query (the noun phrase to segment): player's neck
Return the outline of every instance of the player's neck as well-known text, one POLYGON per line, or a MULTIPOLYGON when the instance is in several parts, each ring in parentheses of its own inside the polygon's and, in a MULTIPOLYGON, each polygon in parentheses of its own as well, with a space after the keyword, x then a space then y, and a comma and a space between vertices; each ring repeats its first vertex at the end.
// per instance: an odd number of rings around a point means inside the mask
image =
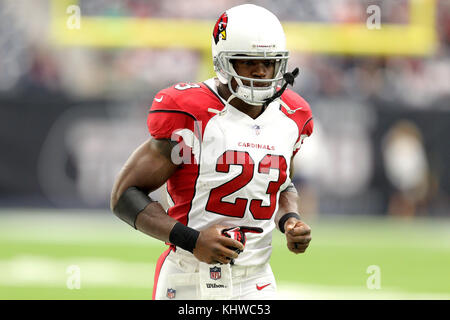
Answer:
MULTIPOLYGON (((246 114, 250 117, 254 119, 255 119, 260 116, 263 112, 265 108, 264 109, 262 105, 257 106, 248 104, 238 98, 235 98, 230 101, 231 105, 240 111, 246 114)), ((218 81, 216 81, 216 85, 219 95, 225 100, 227 100, 231 95, 231 93, 227 85, 224 84, 218 81)))

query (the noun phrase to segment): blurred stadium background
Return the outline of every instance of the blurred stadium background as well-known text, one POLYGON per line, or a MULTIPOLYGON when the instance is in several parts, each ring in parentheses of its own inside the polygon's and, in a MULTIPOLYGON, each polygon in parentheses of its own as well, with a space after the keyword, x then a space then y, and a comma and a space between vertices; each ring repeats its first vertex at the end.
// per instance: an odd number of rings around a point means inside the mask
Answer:
MULTIPOLYGON (((158 1, 154 0, 0 0, 0 299, 151 299, 155 263, 165 245, 133 230, 109 213, 109 195, 115 176, 131 152, 148 137, 146 126, 147 109, 156 92, 176 82, 200 81, 213 76, 210 48, 210 34, 216 18, 228 8, 246 2, 237 0, 158 1), (79 289, 72 280, 78 273, 81 279, 79 289)), ((310 102, 315 116, 315 133, 306 143, 297 157, 295 182, 300 194, 303 219, 313 227, 313 240, 308 252, 300 257, 289 254, 280 233, 274 236, 272 264, 282 299, 450 299, 450 1, 446 0, 325 0, 262 0, 249 2, 264 6, 275 13, 284 24, 291 53, 290 69, 299 65, 301 72, 294 89, 310 102), (372 6, 379 8, 381 28, 374 28, 376 10, 372 6)), ((166 203, 163 188, 152 195, 166 203)))

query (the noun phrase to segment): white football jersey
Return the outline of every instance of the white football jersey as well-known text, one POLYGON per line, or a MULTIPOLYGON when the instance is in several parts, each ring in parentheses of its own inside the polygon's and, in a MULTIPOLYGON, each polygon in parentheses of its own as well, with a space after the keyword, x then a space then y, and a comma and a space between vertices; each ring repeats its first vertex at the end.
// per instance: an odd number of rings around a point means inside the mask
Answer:
POLYGON ((263 228, 263 234, 247 233, 247 241, 244 250, 235 261, 236 265, 257 265, 265 263, 270 259, 271 251, 272 232, 275 227, 274 218, 278 208, 279 195, 290 183, 289 174, 291 159, 298 151, 304 138, 312 133, 313 125, 311 111, 306 101, 290 90, 286 90, 281 97, 287 108, 273 101, 261 115, 254 119, 225 102, 217 93, 214 78, 201 83, 189 83, 179 84, 159 92, 156 96, 150 110, 147 123, 151 135, 157 139, 171 139, 179 142, 172 155, 172 161, 180 163, 179 167, 167 182, 167 187, 171 206, 168 210, 169 215, 186 225, 198 230, 202 230, 216 224, 227 226, 246 226, 263 228))

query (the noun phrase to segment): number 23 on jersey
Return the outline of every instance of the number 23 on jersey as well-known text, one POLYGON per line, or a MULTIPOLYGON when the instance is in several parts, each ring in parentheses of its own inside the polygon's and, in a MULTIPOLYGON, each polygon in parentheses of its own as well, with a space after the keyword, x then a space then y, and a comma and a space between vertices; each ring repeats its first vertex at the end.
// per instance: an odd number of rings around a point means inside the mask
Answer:
POLYGON ((205 210, 222 215, 240 218, 244 217, 248 201, 250 201, 249 209, 254 219, 261 220, 267 220, 271 219, 276 207, 277 194, 282 184, 284 184, 287 178, 287 164, 286 159, 282 156, 269 154, 265 155, 261 161, 256 164, 248 152, 231 150, 225 152, 218 158, 215 170, 219 173, 228 173, 232 165, 242 167, 242 172, 231 180, 211 190, 205 210), (223 198, 243 188, 250 183, 255 174, 269 175, 270 169, 275 169, 279 171, 278 178, 276 181, 269 181, 266 192, 269 196, 270 202, 268 206, 262 206, 263 199, 249 199, 237 197, 234 203, 223 201, 223 198), (257 172, 254 171, 256 166, 257 172))

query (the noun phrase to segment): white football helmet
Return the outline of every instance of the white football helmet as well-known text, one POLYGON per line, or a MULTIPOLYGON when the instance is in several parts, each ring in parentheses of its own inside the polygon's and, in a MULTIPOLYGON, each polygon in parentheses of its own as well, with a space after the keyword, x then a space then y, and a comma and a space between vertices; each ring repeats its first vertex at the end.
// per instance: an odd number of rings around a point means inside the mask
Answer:
POLYGON ((276 88, 283 80, 283 75, 286 70, 289 53, 286 49, 286 43, 284 31, 280 22, 274 14, 262 7, 250 4, 245 4, 231 8, 221 15, 215 25, 212 37, 212 52, 214 68, 218 78, 223 84, 227 84, 232 94, 247 103, 253 105, 261 105, 276 92, 276 88), (244 77, 237 74, 231 60, 236 58, 243 59, 267 59, 276 60, 274 78, 268 79, 257 79, 244 77), (269 83, 268 87, 254 86, 254 82, 263 83, 269 83), (231 81, 234 77, 238 85, 235 91, 231 85, 231 81), (248 81, 250 86, 243 85, 242 79, 248 81))

